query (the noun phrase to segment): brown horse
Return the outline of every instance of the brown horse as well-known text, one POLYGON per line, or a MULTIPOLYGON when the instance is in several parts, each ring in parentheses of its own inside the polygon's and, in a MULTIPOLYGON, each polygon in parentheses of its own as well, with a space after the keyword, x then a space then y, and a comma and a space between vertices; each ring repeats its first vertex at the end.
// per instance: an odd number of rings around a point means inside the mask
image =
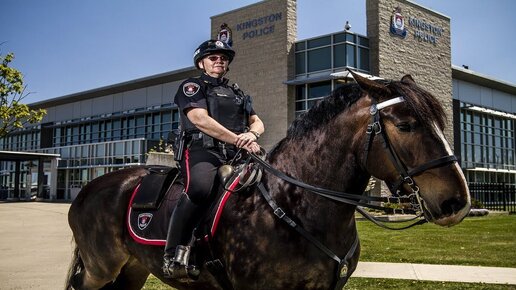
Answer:
MULTIPOLYGON (((469 212, 470 198, 465 178, 443 135, 445 116, 440 103, 430 94, 416 85, 410 76, 403 77, 401 81, 372 81, 355 75, 357 82, 339 88, 292 124, 285 138, 269 153, 267 160, 271 166, 296 179, 321 188, 361 195, 366 187, 371 175, 383 180, 392 190, 404 195, 416 193, 426 220, 442 226, 451 226, 460 222, 469 212)), ((228 279, 233 289, 329 289, 343 284, 356 268, 360 250, 354 216, 355 205, 345 204, 318 196, 265 172, 261 184, 274 200, 297 225, 339 257, 345 257, 345 269, 340 268, 337 262, 278 218, 257 188, 249 195, 234 194, 228 200, 220 218, 217 232, 211 241, 211 251, 223 262, 228 279)), ((66 287, 78 289, 141 289, 150 273, 177 289, 218 289, 222 288, 204 267, 198 281, 168 280, 163 277, 161 267, 164 247, 142 245, 134 242, 125 226, 125 218, 131 193, 148 171, 140 166, 107 174, 92 181, 82 189, 69 210, 69 222, 76 244, 75 253, 66 287)))

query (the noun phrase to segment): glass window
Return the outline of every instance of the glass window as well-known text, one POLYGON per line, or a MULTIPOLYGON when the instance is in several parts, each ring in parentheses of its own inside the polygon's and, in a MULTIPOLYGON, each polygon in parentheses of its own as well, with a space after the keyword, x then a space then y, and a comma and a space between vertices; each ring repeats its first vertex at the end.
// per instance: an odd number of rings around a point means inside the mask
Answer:
POLYGON ((327 82, 324 82, 309 84, 308 95, 308 99, 319 98, 327 96, 331 91, 331 82, 329 81, 325 81, 327 82))
POLYGON ((348 67, 356 67, 355 56, 355 51, 356 47, 354 45, 348 44, 346 46, 346 57, 347 61, 346 62, 348 67))
POLYGON ((303 99, 303 101, 298 101, 295 103, 296 107, 295 111, 304 111, 308 108, 306 108, 306 103, 303 99))
POLYGON ((334 37, 334 43, 345 42, 346 40, 346 33, 338 33, 340 34, 335 34, 334 37))
POLYGON ((326 36, 324 37, 318 38, 310 40, 307 41, 308 48, 314 48, 331 44, 331 38, 330 36, 326 36))
POLYGON ((330 47, 326 47, 324 48, 312 50, 308 52, 308 71, 310 72, 323 70, 332 68, 331 67, 331 52, 330 47))
POLYGON ((369 50, 364 48, 359 47, 358 50, 359 50, 358 59, 358 68, 362 70, 369 71, 370 67, 369 66, 369 50))
POLYGON ((304 50, 306 49, 306 45, 305 41, 301 41, 303 42, 299 42, 295 44, 295 51, 299 51, 304 50))
POLYGON ((306 99, 306 86, 304 85, 298 85, 300 86, 296 86, 296 100, 302 100, 306 99))
POLYGON ((358 36, 358 44, 362 46, 366 46, 369 47, 369 39, 367 38, 358 36))
POLYGON ((340 44, 342 45, 336 45, 332 48, 334 48, 334 67, 342 67, 346 66, 346 45, 344 44, 340 44))
POLYGON ((347 33, 346 36, 346 41, 354 43, 356 42, 355 40, 355 36, 356 35, 352 34, 347 33))
POLYGON ((300 52, 302 53, 296 53, 296 63, 295 61, 296 69, 296 74, 302 74, 306 72, 305 56, 305 52, 300 52))

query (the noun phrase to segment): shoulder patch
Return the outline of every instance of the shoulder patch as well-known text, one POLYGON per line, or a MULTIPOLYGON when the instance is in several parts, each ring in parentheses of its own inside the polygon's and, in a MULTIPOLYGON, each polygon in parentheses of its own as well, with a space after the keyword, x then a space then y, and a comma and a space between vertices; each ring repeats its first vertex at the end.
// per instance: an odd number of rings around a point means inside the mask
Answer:
POLYGON ((193 96, 199 91, 200 85, 194 82, 188 82, 183 85, 183 92, 187 97, 191 97, 193 96))

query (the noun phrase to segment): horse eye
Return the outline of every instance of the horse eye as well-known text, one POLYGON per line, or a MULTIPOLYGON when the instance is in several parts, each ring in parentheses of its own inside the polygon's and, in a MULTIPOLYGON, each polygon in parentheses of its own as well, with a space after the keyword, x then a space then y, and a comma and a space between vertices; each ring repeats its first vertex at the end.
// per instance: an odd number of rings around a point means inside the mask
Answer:
POLYGON ((412 130, 412 126, 408 123, 400 123, 395 126, 401 131, 404 132, 410 132, 412 130))

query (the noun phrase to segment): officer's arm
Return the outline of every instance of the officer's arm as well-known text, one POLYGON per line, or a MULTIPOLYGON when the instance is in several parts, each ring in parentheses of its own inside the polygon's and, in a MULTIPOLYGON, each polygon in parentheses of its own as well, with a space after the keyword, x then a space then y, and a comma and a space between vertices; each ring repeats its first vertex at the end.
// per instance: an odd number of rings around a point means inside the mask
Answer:
POLYGON ((231 144, 235 144, 238 136, 223 126, 214 119, 210 117, 207 110, 203 108, 191 108, 187 110, 186 115, 191 122, 200 130, 204 133, 212 137, 217 139, 231 144))
POLYGON ((249 131, 251 132, 255 132, 261 135, 263 134, 265 130, 264 125, 260 118, 259 119, 258 115, 254 114, 254 115, 249 116, 249 131))

